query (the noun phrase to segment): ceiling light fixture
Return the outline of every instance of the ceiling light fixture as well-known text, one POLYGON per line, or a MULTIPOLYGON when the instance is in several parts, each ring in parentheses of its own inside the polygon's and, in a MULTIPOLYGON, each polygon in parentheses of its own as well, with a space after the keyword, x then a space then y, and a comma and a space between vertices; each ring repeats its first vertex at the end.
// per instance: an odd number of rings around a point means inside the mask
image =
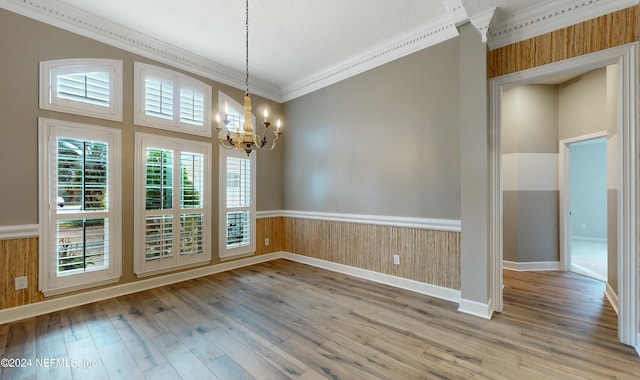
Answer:
POLYGON ((231 122, 227 109, 225 109, 225 117, 223 121, 226 135, 222 135, 222 129, 220 115, 216 115, 218 138, 220 145, 227 149, 235 149, 244 150, 249 156, 255 148, 268 151, 273 150, 282 132, 280 119, 277 120, 276 129, 274 132, 275 137, 270 146, 267 146, 267 132, 271 124, 268 120, 268 111, 264 110, 264 120, 262 123, 264 127, 264 131, 260 141, 254 131, 251 100, 249 89, 249 0, 246 0, 246 53, 245 57, 246 71, 245 82, 246 86, 246 90, 244 98, 244 123, 241 131, 240 128, 234 133, 229 131, 228 126, 231 122))

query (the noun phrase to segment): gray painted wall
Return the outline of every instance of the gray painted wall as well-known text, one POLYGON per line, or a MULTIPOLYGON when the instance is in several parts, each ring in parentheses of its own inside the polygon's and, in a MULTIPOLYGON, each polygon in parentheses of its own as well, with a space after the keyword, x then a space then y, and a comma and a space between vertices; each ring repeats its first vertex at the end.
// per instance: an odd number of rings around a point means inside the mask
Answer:
POLYGON ((459 88, 459 40, 452 39, 283 104, 283 112, 289 126, 284 144, 284 208, 290 210, 454 219, 460 219, 459 88))
POLYGON ((542 85, 532 84, 508 89, 503 92, 502 101, 502 124, 501 134, 503 154, 518 153, 558 153, 558 119, 559 115, 558 92, 557 85, 542 85))
POLYGON ((607 130, 607 87, 606 68, 601 68, 586 73, 576 78, 559 85, 558 87, 559 119, 558 128, 559 126, 558 138, 561 140, 607 130))
MULTIPOLYGON (((518 188, 503 191, 503 260, 516 262, 559 261, 559 206, 559 195, 557 187, 553 189, 545 188, 536 189, 518 188)), ((503 91, 502 114, 502 148, 503 154, 517 155, 522 154, 546 154, 558 152, 558 90, 556 85, 538 85, 534 84, 511 88, 503 91)), ((511 172, 504 169, 503 176, 504 183, 512 180, 507 176, 535 176, 536 167, 527 167, 525 172, 511 172)), ((555 178, 543 180, 549 183, 557 177, 557 169, 550 173, 555 178)))
POLYGON ((459 66, 460 84, 460 139, 461 213, 462 230, 461 237, 461 299, 485 304, 490 302, 489 295, 490 268, 488 245, 489 196, 489 174, 488 125, 489 115, 487 71, 487 47, 482 42, 479 34, 469 22, 459 28, 460 36, 460 62, 459 66))

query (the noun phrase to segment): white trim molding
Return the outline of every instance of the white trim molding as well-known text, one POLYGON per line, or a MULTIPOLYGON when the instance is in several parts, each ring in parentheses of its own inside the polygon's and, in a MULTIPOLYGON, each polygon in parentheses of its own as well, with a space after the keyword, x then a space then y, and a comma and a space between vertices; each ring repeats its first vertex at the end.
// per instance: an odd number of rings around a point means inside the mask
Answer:
POLYGON ((458 36, 453 15, 448 15, 426 25, 375 46, 334 65, 324 69, 301 80, 285 86, 282 90, 282 101, 285 102, 328 86, 371 69, 458 36))
MULTIPOLYGON (((56 311, 163 286, 244 267, 279 259, 284 259, 356 277, 456 303, 460 303, 460 291, 430 284, 346 265, 282 251, 263 255, 259 255, 236 260, 141 280, 133 282, 61 297, 16 307, 0 310, 0 324, 7 323, 56 311)), ((492 317, 487 312, 488 306, 471 301, 467 301, 459 311, 485 318, 492 317)))
POLYGON ((28 225, 18 225, 0 226, 0 240, 8 240, 35 237, 39 236, 39 224, 30 224, 28 225))
POLYGON ((404 278, 373 271, 319 259, 293 253, 283 252, 283 258, 292 261, 352 276, 406 290, 441 299, 457 303, 460 302, 460 291, 404 278))
POLYGON ((495 7, 478 14, 470 18, 470 21, 475 28, 480 32, 481 36, 481 43, 487 43, 488 41, 490 25, 495 13, 496 9, 495 7))
POLYGON ((619 312, 618 306, 619 308, 619 302, 618 297, 615 290, 611 287, 611 286, 608 282, 606 283, 605 294, 606 298, 608 299, 612 307, 618 316, 619 312))
POLYGON ((338 213, 318 212, 312 211, 272 210, 270 211, 259 211, 256 218, 286 217, 304 219, 334 221, 352 223, 377 225, 434 230, 457 232, 461 232, 461 220, 424 218, 412 217, 388 216, 338 213))
MULTIPOLYGON (((67 4, 59 0, 0 0, 0 7, 19 14, 116 47, 216 81, 240 89, 245 89, 244 73, 133 30, 67 4)), ((466 21, 466 12, 460 0, 448 0, 446 5, 449 13, 418 28, 381 43, 345 60, 282 88, 257 78, 252 78, 252 93, 280 103, 288 101, 389 62, 455 37, 459 35, 455 25, 466 21)))
POLYGON ((561 270, 561 263, 558 261, 529 262, 515 262, 511 261, 503 260, 503 269, 515 271, 556 271, 561 270))
MULTIPOLYGON (((571 271, 571 259, 572 255, 571 248, 572 246, 571 241, 576 238, 572 232, 572 227, 570 221, 570 213, 571 209, 570 204, 571 194, 570 187, 571 183, 570 168, 570 144, 604 137, 607 138, 607 131, 598 132, 561 140, 559 142, 558 166, 559 214, 559 233, 560 261, 562 270, 571 271)), ((614 165, 608 162, 608 165, 614 165)))
POLYGON ((459 304, 458 312, 472 315, 486 319, 491 319, 493 312, 493 308, 488 304, 478 302, 470 300, 464 299, 460 299, 459 304))
MULTIPOLYGON (((19 14, 54 26, 110 45, 193 73, 239 89, 245 89, 245 78, 243 73, 189 52, 121 25, 115 23, 57 0, 0 0, 0 7, 19 14)), ((281 90, 277 87, 253 77, 251 81, 252 93, 275 101, 282 102, 281 90)))
POLYGON ((490 49, 492 50, 557 30, 624 9, 638 4, 639 0, 556 0, 552 1, 544 1, 537 5, 512 14, 506 20, 497 20, 491 24, 488 43, 490 49))
POLYGON ((462 1, 460 0, 442 0, 443 3, 452 16, 453 17, 453 21, 456 26, 464 24, 469 19, 466 10, 462 1))

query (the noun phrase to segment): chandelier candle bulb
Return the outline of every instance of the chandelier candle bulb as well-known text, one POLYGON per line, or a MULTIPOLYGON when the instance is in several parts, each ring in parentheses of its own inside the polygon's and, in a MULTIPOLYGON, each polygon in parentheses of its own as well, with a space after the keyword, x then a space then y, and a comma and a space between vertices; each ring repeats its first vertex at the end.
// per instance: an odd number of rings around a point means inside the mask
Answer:
POLYGON ((268 110, 265 109, 264 112, 264 121, 267 122, 268 120, 268 110))

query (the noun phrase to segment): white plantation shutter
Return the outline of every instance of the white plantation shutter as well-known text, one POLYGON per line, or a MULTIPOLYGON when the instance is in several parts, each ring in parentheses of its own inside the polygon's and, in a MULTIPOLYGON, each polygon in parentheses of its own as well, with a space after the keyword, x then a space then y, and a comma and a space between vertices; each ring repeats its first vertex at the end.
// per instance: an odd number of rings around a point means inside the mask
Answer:
POLYGON ((202 126, 205 121, 204 115, 205 113, 204 106, 205 108, 205 97, 203 92, 191 87, 185 86, 180 88, 180 122, 202 126))
POLYGON ((211 137, 211 105, 212 91, 211 86, 178 72, 146 64, 134 62, 134 124, 165 129, 180 132, 211 137))
POLYGON ((94 59, 63 59, 65 60, 43 61, 40 65, 40 108, 118 121, 122 121, 122 61, 118 60, 94 59))
POLYGON ((211 144, 138 133, 136 134, 137 170, 145 174, 142 178, 136 177, 135 209, 137 224, 134 232, 136 243, 134 271, 140 276, 164 271, 182 266, 205 261, 210 259, 209 241, 210 237, 209 229, 210 209, 208 200, 209 192, 206 185, 211 144))
POLYGON ((173 119, 173 100, 174 86, 172 81, 161 77, 148 76, 144 78, 145 90, 144 96, 145 112, 146 115, 171 120, 173 119))
POLYGON ((251 159, 244 157, 227 157, 226 170, 226 236, 226 248, 248 247, 251 243, 251 209, 253 196, 252 195, 252 180, 251 159))
POLYGON ((120 249, 121 201, 120 171, 117 165, 120 161, 120 130, 48 119, 39 119, 40 159, 40 215, 41 225, 40 264, 40 290, 49 295, 116 281, 121 273, 120 249))
POLYGON ((111 89, 109 72, 87 72, 83 73, 61 74, 56 77, 56 86, 55 90, 58 98, 87 103, 109 108, 110 102, 110 97, 111 89))

